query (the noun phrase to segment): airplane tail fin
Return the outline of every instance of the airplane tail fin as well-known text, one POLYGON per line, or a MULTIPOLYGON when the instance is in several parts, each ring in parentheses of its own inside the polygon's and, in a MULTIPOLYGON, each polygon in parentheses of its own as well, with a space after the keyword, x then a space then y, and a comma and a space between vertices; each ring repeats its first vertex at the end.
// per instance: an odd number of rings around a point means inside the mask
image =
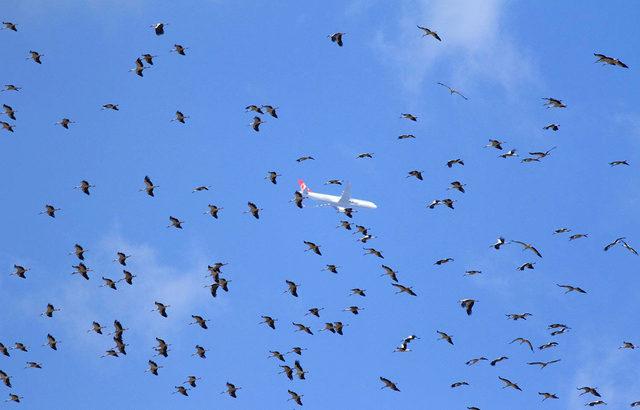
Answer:
POLYGON ((302 179, 298 179, 298 183, 300 187, 300 190, 302 194, 306 194, 308 192, 312 192, 308 187, 306 184, 302 179))
POLYGON ((340 198, 339 203, 343 206, 348 206, 351 196, 351 184, 350 182, 346 182, 346 184, 342 194, 340 198))

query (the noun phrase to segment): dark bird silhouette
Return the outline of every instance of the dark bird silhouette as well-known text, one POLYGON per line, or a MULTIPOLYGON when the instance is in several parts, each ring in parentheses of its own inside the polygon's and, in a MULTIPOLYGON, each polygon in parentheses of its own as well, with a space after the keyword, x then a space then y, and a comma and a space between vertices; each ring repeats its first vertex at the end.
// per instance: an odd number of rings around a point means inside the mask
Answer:
POLYGON ((288 390, 289 395, 292 396, 286 401, 290 401, 293 400, 297 405, 301 406, 303 405, 302 401, 302 397, 305 395, 301 395, 292 390, 288 390))
POLYGON ((165 34, 164 27, 169 24, 160 22, 151 26, 153 29, 154 27, 155 34, 158 36, 165 34))
POLYGON ((224 208, 220 207, 216 206, 218 205, 209 204, 208 206, 209 210, 206 212, 204 212, 204 214, 208 214, 212 216, 213 218, 218 219, 218 213, 224 208))
POLYGON ((617 66, 623 68, 628 68, 628 66, 617 58, 610 57, 603 54, 598 53, 594 53, 594 54, 598 59, 594 62, 597 63, 603 63, 603 65, 608 65, 617 66))
MULTIPOLYGON (((468 98, 462 94, 457 90, 441 82, 436 83, 448 89, 450 93, 450 95, 452 95, 456 94, 463 98, 463 99, 468 100, 468 98)), ((436 35, 437 37, 437 34, 436 35)))
POLYGON ((343 36, 347 33, 338 32, 328 36, 332 42, 336 43, 338 46, 342 47, 343 45, 343 36))
POLYGON ((264 323, 271 328, 275 330, 275 322, 278 320, 273 318, 269 316, 261 316, 263 320, 259 323, 264 323))
POLYGON ((514 383, 508 379, 500 377, 498 377, 505 385, 502 387, 505 388, 510 387, 517 390, 522 391, 522 389, 517 385, 519 384, 514 383))
POLYGON ((248 202, 248 203, 249 210, 244 212, 246 213, 250 213, 255 217, 253 218, 259 219, 260 217, 259 213, 262 209, 257 207, 257 205, 256 204, 252 202, 248 202))
POLYGON ((510 342, 510 344, 512 344, 516 342, 519 342, 520 345, 525 344, 529 347, 532 352, 534 351, 532 343, 527 339, 520 337, 518 337, 510 342))
POLYGON ((227 382, 226 383, 226 390, 220 393, 222 394, 227 393, 230 397, 235 398, 237 398, 237 391, 241 389, 241 387, 238 387, 231 383, 227 382))
POLYGON ((189 323, 192 324, 197 324, 203 329, 208 329, 206 322, 210 321, 206 319, 205 320, 202 316, 196 315, 191 315, 191 316, 194 320, 194 322, 189 323))
POLYGON ((3 26, 5 26, 1 29, 5 29, 17 32, 17 25, 11 22, 2 22, 3 26))
POLYGON ((388 388, 394 391, 400 392, 400 390, 395 383, 388 379, 383 377, 379 377, 380 381, 385 385, 381 387, 381 389, 388 388))
POLYGON ((269 179, 272 184, 277 184, 277 177, 281 176, 282 175, 274 171, 270 171, 265 178, 265 179, 269 179))
POLYGON ((423 37, 428 36, 430 36, 439 41, 443 41, 442 40, 438 34, 438 33, 426 27, 423 27, 418 25, 417 28, 419 28, 423 33, 423 37))
POLYGON ((30 55, 31 56, 26 59, 30 59, 32 60, 36 63, 38 64, 42 64, 41 58, 45 55, 44 54, 40 54, 39 52, 31 50, 30 52, 29 50, 30 55))
POLYGON ((138 190, 140 191, 144 191, 146 192, 148 196, 155 197, 154 190, 159 187, 152 182, 149 176, 145 176, 144 179, 145 188, 138 190))
POLYGON ((170 51, 173 52, 175 52, 180 55, 185 56, 186 54, 186 50, 189 48, 179 44, 174 44, 174 48, 170 51))
POLYGON ((260 125, 266 122, 267 121, 263 121, 260 117, 256 116, 254 116, 253 120, 250 124, 254 131, 259 132, 260 130, 260 125))
POLYGON ((262 109, 263 107, 265 109, 267 114, 268 114, 274 118, 278 118, 277 111, 275 111, 279 108, 268 105, 262 105, 262 109))
POLYGON ((74 189, 80 189, 84 194, 89 195, 90 195, 90 188, 95 187, 95 186, 90 184, 88 181, 84 180, 82 180, 79 186, 74 187, 74 189))

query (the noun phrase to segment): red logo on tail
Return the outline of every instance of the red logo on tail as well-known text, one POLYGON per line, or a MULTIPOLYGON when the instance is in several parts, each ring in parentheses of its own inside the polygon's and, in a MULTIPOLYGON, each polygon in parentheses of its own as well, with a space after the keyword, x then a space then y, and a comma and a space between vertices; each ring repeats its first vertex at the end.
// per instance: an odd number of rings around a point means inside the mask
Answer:
POLYGON ((302 192, 312 192, 308 187, 305 182, 301 179, 300 180, 299 178, 298 183, 302 192))

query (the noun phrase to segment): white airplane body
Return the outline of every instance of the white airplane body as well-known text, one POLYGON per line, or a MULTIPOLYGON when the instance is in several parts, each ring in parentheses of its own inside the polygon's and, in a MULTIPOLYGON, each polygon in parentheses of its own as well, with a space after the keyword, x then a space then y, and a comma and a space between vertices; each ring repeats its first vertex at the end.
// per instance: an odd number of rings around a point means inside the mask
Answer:
POLYGON ((351 198, 351 186, 348 182, 341 196, 312 192, 302 180, 298 180, 300 188, 299 192, 306 197, 313 199, 322 203, 320 206, 332 206, 340 212, 344 212, 346 209, 356 207, 372 209, 376 209, 377 205, 370 201, 353 198, 351 198))

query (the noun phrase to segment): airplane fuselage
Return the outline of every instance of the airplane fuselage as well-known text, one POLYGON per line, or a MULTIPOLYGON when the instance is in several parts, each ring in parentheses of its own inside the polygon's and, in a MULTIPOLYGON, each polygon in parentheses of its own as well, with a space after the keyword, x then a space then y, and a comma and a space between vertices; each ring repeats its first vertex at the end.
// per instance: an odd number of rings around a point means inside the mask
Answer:
POLYGON ((359 199, 353 198, 348 199, 348 201, 341 202, 341 196, 331 195, 312 192, 307 192, 306 196, 317 201, 324 202, 330 205, 340 208, 359 207, 363 208, 376 209, 377 205, 373 202, 359 199))

